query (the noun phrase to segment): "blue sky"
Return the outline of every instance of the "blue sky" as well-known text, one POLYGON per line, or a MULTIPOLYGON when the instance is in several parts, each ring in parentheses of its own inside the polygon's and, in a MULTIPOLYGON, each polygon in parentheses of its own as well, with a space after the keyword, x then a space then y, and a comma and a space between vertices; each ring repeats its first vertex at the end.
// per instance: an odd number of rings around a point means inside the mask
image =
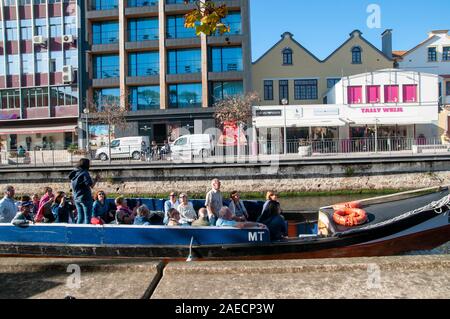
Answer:
POLYGON ((294 38, 319 58, 324 59, 346 40, 352 30, 357 29, 363 31, 363 36, 377 47, 381 49, 381 33, 386 29, 394 29, 393 50, 406 50, 410 49, 425 39, 429 30, 450 29, 450 0, 444 0, 316 0, 251 0, 251 17, 253 62, 279 40, 282 33, 288 31, 294 34, 294 38), (381 29, 370 29, 367 25, 367 20, 370 14, 365 11, 370 4, 377 4, 381 10, 381 29))

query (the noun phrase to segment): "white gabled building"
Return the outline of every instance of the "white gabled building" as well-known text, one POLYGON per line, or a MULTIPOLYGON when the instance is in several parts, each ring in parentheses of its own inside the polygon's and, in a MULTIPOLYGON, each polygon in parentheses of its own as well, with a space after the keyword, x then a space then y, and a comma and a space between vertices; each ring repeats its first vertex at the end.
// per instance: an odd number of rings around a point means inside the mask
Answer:
POLYGON ((450 130, 450 39, 449 30, 438 30, 429 32, 428 38, 410 50, 400 54, 398 61, 399 69, 410 70, 420 72, 432 73, 440 76, 439 88, 440 96, 440 102, 443 107, 440 118, 440 124, 441 130, 450 130))
POLYGON ((286 128, 287 141, 302 138, 316 139, 320 138, 335 139, 347 139, 370 138, 376 131, 379 138, 392 137, 415 139, 423 138, 438 139, 438 121, 439 99, 438 88, 439 77, 434 74, 394 69, 386 69, 342 78, 327 94, 325 100, 327 104, 315 105, 258 106, 254 108, 254 125, 257 129, 286 128))

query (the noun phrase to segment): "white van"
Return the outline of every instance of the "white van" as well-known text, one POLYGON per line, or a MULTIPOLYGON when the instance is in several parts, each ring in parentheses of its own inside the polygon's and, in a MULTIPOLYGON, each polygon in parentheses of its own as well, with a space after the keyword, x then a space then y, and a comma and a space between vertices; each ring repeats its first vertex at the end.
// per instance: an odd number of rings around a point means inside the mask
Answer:
MULTIPOLYGON (((148 136, 139 136, 137 137, 129 137, 114 139, 111 143, 111 159, 126 159, 131 158, 135 160, 140 160, 141 158, 142 152, 146 151, 150 145, 150 140, 148 136)), ((100 160, 105 161, 109 159, 109 147, 102 147, 97 150, 95 158, 100 160)))
POLYGON ((208 134, 197 134, 193 135, 186 135, 180 137, 171 144, 171 148, 172 156, 177 157, 187 157, 192 158, 197 156, 205 158, 211 156, 212 151, 214 146, 213 137, 208 134))

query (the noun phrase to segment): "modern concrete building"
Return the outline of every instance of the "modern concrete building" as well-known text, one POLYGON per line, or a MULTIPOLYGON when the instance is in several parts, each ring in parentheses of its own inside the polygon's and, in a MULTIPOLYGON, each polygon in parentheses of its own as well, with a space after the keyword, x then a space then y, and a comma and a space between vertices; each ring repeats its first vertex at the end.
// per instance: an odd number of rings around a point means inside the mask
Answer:
MULTIPOLYGON (((116 137, 127 136, 148 136, 160 144, 167 138, 174 140, 184 131, 194 133, 194 127, 198 127, 197 132, 216 126, 213 118, 215 102, 227 96, 246 92, 251 89, 251 58, 249 4, 249 0, 236 0, 216 1, 228 5, 229 14, 224 23, 230 26, 231 32, 224 35, 204 36, 196 36, 195 30, 184 28, 184 14, 194 8, 193 4, 186 5, 183 0, 89 0, 86 9, 86 33, 88 41, 86 79, 88 89, 86 97, 101 106, 101 100, 106 97, 112 97, 120 100, 121 105, 130 109, 127 117, 128 127, 125 131, 116 131, 116 137)), ((101 145, 101 136, 106 133, 105 128, 97 125, 91 125, 89 130, 91 134, 90 142, 93 147, 101 145)))
POLYGON ((27 150, 44 149, 62 149, 77 141, 78 135, 79 102, 81 97, 78 80, 78 70, 80 61, 79 44, 81 40, 79 36, 80 7, 76 0, 30 0, 26 1, 12 0, 0 0, 0 149, 10 151, 22 146, 27 150))

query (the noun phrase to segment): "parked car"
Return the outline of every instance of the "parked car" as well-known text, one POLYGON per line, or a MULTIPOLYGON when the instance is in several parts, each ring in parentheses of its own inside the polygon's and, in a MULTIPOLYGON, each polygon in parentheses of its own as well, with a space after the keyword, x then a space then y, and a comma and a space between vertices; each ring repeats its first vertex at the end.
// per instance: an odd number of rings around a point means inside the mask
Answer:
POLYGON ((197 156, 205 158, 211 156, 214 148, 214 141, 212 136, 208 134, 197 134, 193 135, 186 135, 180 137, 171 144, 171 148, 172 156, 177 157, 187 157, 192 158, 197 156))
MULTIPOLYGON (((135 160, 140 160, 142 156, 148 149, 150 145, 149 137, 145 136, 139 136, 137 137, 130 137, 120 138, 116 139, 111 142, 111 159, 122 159, 131 158, 135 160)), ((96 152, 95 158, 100 160, 105 161, 109 159, 109 147, 101 147, 96 152)))

